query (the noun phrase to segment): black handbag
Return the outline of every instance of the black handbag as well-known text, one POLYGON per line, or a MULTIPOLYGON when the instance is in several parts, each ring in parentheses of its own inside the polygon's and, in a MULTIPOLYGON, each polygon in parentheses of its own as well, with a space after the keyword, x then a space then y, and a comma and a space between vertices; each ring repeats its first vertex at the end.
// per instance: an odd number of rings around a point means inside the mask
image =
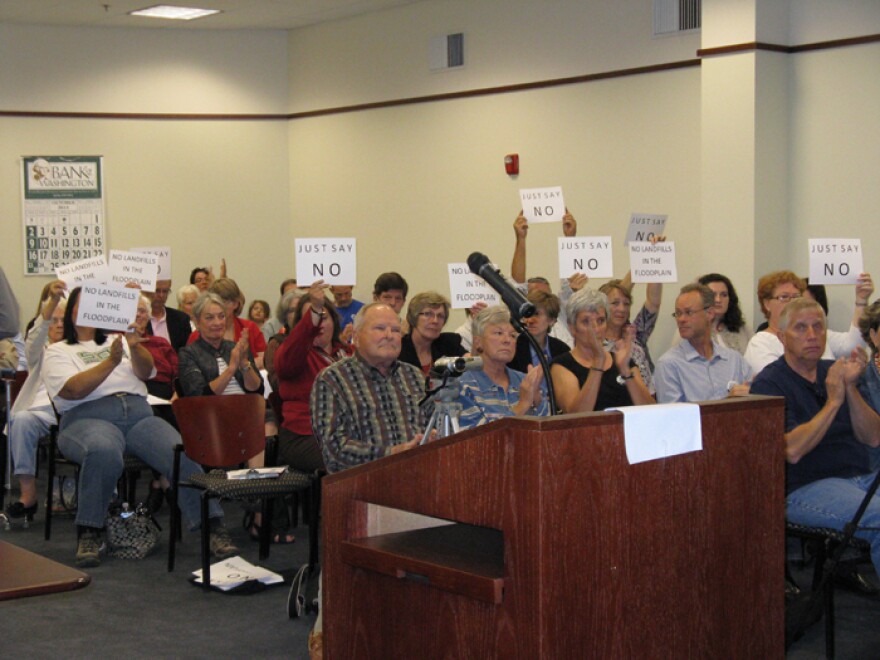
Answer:
POLYGON ((139 505, 134 511, 128 510, 128 505, 124 504, 121 508, 111 509, 105 521, 106 537, 110 554, 115 557, 130 559, 142 559, 149 555, 158 547, 161 528, 155 519, 143 505, 139 505))

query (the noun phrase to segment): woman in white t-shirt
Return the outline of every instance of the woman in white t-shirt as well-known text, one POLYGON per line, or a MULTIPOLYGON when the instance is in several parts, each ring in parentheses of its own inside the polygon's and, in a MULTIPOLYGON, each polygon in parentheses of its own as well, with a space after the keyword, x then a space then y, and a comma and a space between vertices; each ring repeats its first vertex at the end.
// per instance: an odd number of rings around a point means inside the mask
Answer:
MULTIPOLYGON (((123 453, 136 456, 166 477, 172 479, 174 447, 182 442, 178 432, 164 420, 154 416, 146 398, 147 392, 145 382, 155 371, 152 355, 142 345, 143 339, 135 332, 109 335, 103 330, 81 324, 79 313, 80 288, 76 288, 70 294, 63 321, 63 340, 53 344, 46 349, 43 361, 43 377, 47 390, 60 416, 58 445, 64 456, 80 465, 77 520, 79 538, 76 560, 78 567, 99 565, 103 547, 100 536, 107 510, 123 468, 123 453)), ((216 504, 210 511, 212 553, 219 558, 238 553, 223 525, 222 509, 216 504)), ((191 529, 197 529, 200 519, 199 496, 193 489, 181 489, 179 504, 184 517, 191 529)), ((202 468, 184 456, 181 460, 181 479, 185 480, 202 468)))

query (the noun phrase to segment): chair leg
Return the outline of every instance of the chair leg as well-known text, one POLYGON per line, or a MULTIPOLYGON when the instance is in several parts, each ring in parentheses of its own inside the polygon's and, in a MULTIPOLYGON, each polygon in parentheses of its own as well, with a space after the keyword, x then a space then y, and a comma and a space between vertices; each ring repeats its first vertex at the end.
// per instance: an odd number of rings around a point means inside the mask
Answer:
POLYGON ((175 564, 175 557, 177 537, 177 530, 180 525, 180 514, 176 506, 177 502, 176 491, 172 495, 172 500, 169 525, 169 549, 167 571, 173 572, 175 564))
POLYGON ((259 535, 259 560, 263 561, 268 558, 272 532, 272 521, 273 503, 272 498, 264 497, 261 501, 261 510, 262 520, 259 535))
POLYGON ((835 635, 834 596, 834 589, 833 578, 826 583, 824 596, 825 606, 825 628, 826 658, 835 658, 835 635))
POLYGON ((319 561, 320 516, 320 510, 321 476, 315 476, 312 481, 309 487, 310 495, 309 499, 310 503, 309 520, 309 566, 313 568, 318 565, 319 561))
POLYGON ((206 492, 202 492, 201 499, 201 548, 202 566, 203 588, 210 591, 210 535, 208 513, 209 496, 206 492))
POLYGON ((55 476, 55 457, 57 437, 54 428, 50 430, 50 438, 48 450, 47 469, 47 477, 48 481, 44 528, 44 539, 49 540, 51 535, 52 513, 53 503, 52 499, 53 489, 53 484, 55 476))

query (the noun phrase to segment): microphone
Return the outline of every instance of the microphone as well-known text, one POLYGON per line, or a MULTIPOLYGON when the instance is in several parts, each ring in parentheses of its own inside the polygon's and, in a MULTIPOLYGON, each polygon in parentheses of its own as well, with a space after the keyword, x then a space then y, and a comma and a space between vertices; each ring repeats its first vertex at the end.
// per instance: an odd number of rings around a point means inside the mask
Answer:
POLYGON ((481 357, 441 357, 434 362, 431 369, 431 375, 436 377, 449 376, 456 377, 468 371, 483 369, 483 361, 481 357))
POLYGON ((492 265, 487 256, 479 252, 474 252, 467 259, 467 263, 472 273, 476 274, 483 278, 494 290, 500 294, 503 301, 508 307, 513 318, 517 320, 533 316, 536 312, 535 306, 526 300, 524 296, 504 279, 499 270, 492 265))

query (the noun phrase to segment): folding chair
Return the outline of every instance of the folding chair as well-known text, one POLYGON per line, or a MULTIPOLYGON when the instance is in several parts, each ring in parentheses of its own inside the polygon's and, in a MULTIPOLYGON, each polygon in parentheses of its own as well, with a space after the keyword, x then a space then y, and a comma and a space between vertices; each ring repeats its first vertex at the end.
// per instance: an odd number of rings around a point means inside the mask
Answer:
POLYGON ((260 559, 265 559, 269 554, 271 507, 271 499, 299 492, 309 488, 314 477, 302 472, 290 471, 276 478, 260 479, 229 479, 223 470, 193 474, 188 481, 180 481, 180 458, 182 453, 198 464, 221 468, 237 467, 265 449, 267 466, 274 458, 274 442, 267 442, 264 431, 265 399, 258 394, 185 397, 175 400, 173 407, 179 426, 183 443, 176 448, 173 473, 170 541, 168 571, 174 571, 175 545, 180 526, 180 513, 177 507, 179 488, 195 488, 201 492, 201 553, 204 589, 210 589, 210 580, 208 504, 211 498, 246 501, 261 499, 264 523, 260 531, 260 559))
POLYGON ((786 534, 804 540, 816 540, 820 541, 813 581, 812 590, 786 604, 785 646, 786 650, 825 612, 826 657, 833 658, 835 653, 834 604, 834 578, 845 551, 851 546, 861 551, 869 551, 870 547, 866 541, 853 537, 858 528, 859 522, 880 485, 880 472, 878 472, 854 516, 844 527, 842 531, 836 529, 807 527, 787 522, 786 534))

